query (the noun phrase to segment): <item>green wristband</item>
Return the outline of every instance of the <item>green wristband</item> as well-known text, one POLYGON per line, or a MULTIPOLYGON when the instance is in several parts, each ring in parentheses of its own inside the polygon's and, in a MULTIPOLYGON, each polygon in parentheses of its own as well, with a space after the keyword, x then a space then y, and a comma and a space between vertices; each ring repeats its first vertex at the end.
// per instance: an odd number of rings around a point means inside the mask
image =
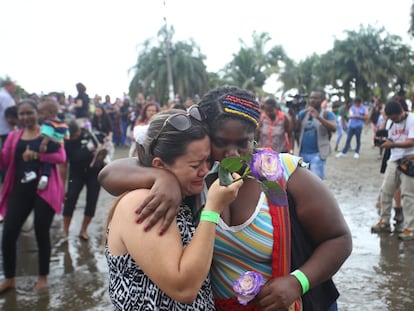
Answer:
POLYGON ((220 216, 220 214, 216 212, 212 211, 203 210, 201 213, 200 220, 201 221, 205 221, 212 222, 216 224, 217 224, 220 216))
POLYGON ((308 292, 310 286, 309 281, 307 277, 303 272, 298 269, 289 274, 294 276, 299 282, 301 284, 302 290, 302 295, 303 295, 308 292))

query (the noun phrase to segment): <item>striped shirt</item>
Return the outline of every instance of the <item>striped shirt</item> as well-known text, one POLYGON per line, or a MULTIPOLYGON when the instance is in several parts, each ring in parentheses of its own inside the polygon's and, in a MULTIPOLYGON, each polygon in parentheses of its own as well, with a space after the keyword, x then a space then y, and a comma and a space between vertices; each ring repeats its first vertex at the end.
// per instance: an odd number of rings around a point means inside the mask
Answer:
MULTIPOLYGON (((273 232, 273 228, 269 211, 269 205, 263 192, 258 201, 255 211, 245 223, 235 226, 229 226, 220 218, 217 228, 215 242, 213 261, 211 272, 211 279, 215 298, 231 298, 235 295, 232 289, 233 281, 242 273, 249 270, 253 270, 262 274, 265 282, 271 278, 272 272, 271 266, 272 260, 273 232)), ((284 169, 283 178, 287 181, 300 162, 300 158, 287 154, 280 154, 282 165, 284 169)))

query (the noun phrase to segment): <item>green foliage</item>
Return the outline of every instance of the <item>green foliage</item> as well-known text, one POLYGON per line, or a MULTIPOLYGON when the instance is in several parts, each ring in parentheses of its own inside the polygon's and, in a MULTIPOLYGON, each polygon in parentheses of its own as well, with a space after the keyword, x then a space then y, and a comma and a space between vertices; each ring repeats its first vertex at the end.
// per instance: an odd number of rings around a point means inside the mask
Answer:
POLYGON ((175 43, 165 41, 173 35, 173 29, 166 33, 164 27, 159 33, 158 46, 152 44, 152 40, 148 40, 143 43, 143 48, 138 56, 136 65, 131 69, 134 73, 129 88, 130 97, 134 98, 140 92, 147 94, 153 94, 161 103, 166 103, 168 100, 167 55, 167 45, 171 64, 173 85, 175 93, 178 93, 184 99, 188 97, 192 97, 197 94, 204 94, 208 88, 208 74, 204 62, 205 56, 201 54, 199 47, 191 39, 187 42, 180 41, 175 43))
MULTIPOLYGON (((149 40, 144 42, 136 64, 132 69, 135 72, 130 84, 130 95, 133 99, 139 91, 147 95, 154 94, 158 100, 165 102, 168 98, 168 86, 166 56, 167 37, 170 39, 169 49, 173 78, 174 89, 184 100, 187 96, 202 95, 209 89, 222 85, 235 85, 255 92, 260 96, 264 95, 263 87, 269 77, 276 74, 279 81, 283 83, 282 92, 297 88, 299 93, 309 93, 316 88, 325 88, 338 95, 344 99, 350 98, 352 91, 367 100, 373 93, 385 100, 391 93, 403 95, 413 85, 414 75, 414 53, 411 47, 403 44, 400 37, 386 33, 384 29, 376 29, 370 26, 365 27, 361 25, 359 31, 345 31, 346 39, 335 40, 333 48, 322 55, 314 54, 297 63, 287 56, 281 45, 267 47, 271 39, 268 33, 253 33, 251 46, 240 40, 240 50, 233 55, 233 60, 218 72, 207 72, 204 62, 205 57, 193 40, 177 42, 172 42, 173 28, 166 32, 164 27, 159 32, 158 45, 149 40)), ((414 18, 414 3, 411 14, 414 18)))
POLYGON ((414 59, 412 50, 401 42, 401 37, 390 35, 382 28, 378 29, 369 26, 367 27, 360 26, 360 31, 345 31, 347 37, 343 40, 335 40, 333 49, 321 56, 319 75, 322 85, 331 85, 347 98, 351 97, 349 92, 354 91, 360 97, 367 99, 373 94, 375 90, 380 90, 379 96, 385 100, 390 92, 397 93, 404 92, 410 83, 410 78, 413 74, 414 59))
POLYGON ((267 50, 266 45, 271 39, 268 33, 264 33, 258 34, 253 31, 253 46, 249 47, 245 42, 240 41, 241 47, 237 54, 233 54, 233 59, 224 69, 225 79, 227 79, 230 84, 237 85, 245 89, 250 90, 259 94, 263 94, 263 87, 267 80, 272 74, 276 74, 280 72, 280 67, 283 63, 291 61, 289 60, 281 46, 275 46, 267 50))

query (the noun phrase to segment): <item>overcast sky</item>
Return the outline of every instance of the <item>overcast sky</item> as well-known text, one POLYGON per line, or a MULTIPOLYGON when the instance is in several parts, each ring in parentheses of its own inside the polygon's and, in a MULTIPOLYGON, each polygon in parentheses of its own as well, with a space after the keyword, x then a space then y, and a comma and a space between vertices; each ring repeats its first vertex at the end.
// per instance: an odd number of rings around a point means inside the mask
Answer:
POLYGON ((80 82, 85 83, 89 96, 110 94, 113 99, 127 93, 131 75, 128 71, 136 62, 141 42, 155 36, 164 23, 163 17, 167 15, 167 22, 175 28, 174 42, 193 38, 207 57, 206 63, 208 71, 217 71, 230 61, 240 47, 239 38, 251 46, 253 32, 268 32, 272 39, 267 48, 280 43, 290 57, 298 61, 313 53, 322 54, 333 47, 334 38, 344 38, 343 30, 358 30, 361 24, 365 26, 384 27, 388 33, 401 36, 406 44, 414 46, 414 41, 408 37, 409 15, 412 0, 350 0, 346 1, 306 0, 277 1, 273 0, 211 0, 207 1, 187 0, 164 0, 146 0, 9 0, 1 2, 0 35, 0 77, 10 76, 29 92, 63 91, 67 94, 76 95, 75 83, 80 82))

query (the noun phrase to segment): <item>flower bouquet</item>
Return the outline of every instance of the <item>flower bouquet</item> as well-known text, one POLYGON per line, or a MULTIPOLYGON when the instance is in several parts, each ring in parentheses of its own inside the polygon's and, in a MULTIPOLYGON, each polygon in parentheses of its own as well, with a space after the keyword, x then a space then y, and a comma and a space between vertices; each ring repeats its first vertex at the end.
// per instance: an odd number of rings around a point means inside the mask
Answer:
POLYGON ((252 178, 257 180, 261 185, 265 193, 274 205, 287 205, 287 196, 285 191, 281 184, 284 170, 278 153, 277 153, 272 150, 265 149, 261 150, 257 150, 252 154, 248 154, 244 156, 226 158, 221 161, 219 166, 216 168, 221 186, 227 186, 235 181, 230 173, 238 172, 242 179, 247 178, 252 178))

